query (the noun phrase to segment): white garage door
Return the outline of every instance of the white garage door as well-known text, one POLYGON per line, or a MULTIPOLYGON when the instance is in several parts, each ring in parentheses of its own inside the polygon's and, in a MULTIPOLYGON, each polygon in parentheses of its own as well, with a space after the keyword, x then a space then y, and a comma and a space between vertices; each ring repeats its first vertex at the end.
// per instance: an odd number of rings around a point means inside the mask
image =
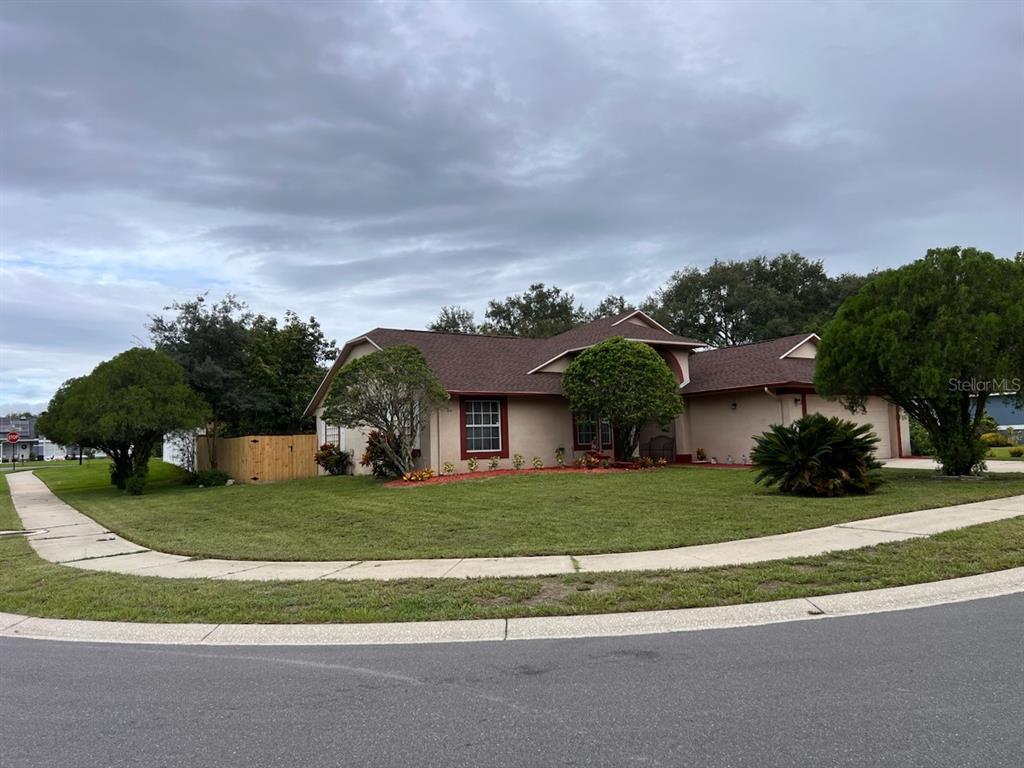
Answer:
POLYGON ((883 459, 892 457, 893 453, 889 426, 888 403, 876 397, 869 398, 866 413, 852 413, 846 409, 837 401, 829 401, 815 395, 807 395, 807 407, 808 413, 817 412, 829 417, 838 417, 858 423, 871 423, 874 432, 879 439, 876 449, 876 458, 883 459))

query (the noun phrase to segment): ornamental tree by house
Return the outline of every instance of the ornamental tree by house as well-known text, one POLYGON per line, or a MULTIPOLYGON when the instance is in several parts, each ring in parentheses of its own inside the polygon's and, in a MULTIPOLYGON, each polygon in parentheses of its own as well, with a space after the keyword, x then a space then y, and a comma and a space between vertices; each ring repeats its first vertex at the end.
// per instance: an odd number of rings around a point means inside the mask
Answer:
POLYGON ((945 475, 966 475, 980 467, 987 448, 977 438, 988 396, 995 391, 1021 391, 1024 362, 1024 261, 1001 259, 973 248, 952 247, 929 250, 923 259, 877 276, 840 307, 834 320, 824 330, 817 357, 815 387, 824 395, 839 398, 848 408, 862 408, 868 395, 876 394, 899 406, 927 431, 945 475))
POLYGON ((67 380, 51 400, 47 410, 39 419, 39 429, 51 439, 62 444, 78 444, 101 449, 112 458, 111 481, 119 488, 135 493, 142 493, 151 453, 165 433, 202 426, 209 415, 209 408, 200 396, 188 386, 183 368, 163 352, 134 347, 97 366, 88 376, 67 380))
POLYGON ((413 446, 430 412, 448 400, 448 394, 417 347, 409 345, 396 345, 352 360, 339 370, 325 401, 323 417, 326 422, 350 428, 364 427, 376 430, 387 438, 378 443, 401 475, 413 469, 413 446))
POLYGON ((621 337, 612 337, 582 352, 570 364, 563 375, 562 388, 573 413, 580 417, 605 419, 612 425, 620 455, 625 458, 632 457, 637 450, 640 428, 652 422, 664 426, 681 413, 684 407, 675 376, 660 355, 647 344, 627 340, 621 337))

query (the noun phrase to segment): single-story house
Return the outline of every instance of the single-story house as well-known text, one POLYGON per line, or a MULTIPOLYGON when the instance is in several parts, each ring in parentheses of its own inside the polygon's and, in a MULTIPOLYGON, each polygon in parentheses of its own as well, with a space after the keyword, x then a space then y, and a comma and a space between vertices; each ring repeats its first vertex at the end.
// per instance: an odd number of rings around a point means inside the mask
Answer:
POLYGON ((346 343, 307 407, 306 415, 316 414, 319 440, 352 451, 357 462, 366 445, 366 430, 327 425, 322 418, 324 400, 336 372, 348 361, 386 347, 405 344, 418 347, 450 395, 450 402, 429 415, 418 443, 417 463, 438 473, 448 461, 460 472, 466 471, 469 458, 477 457, 483 470, 489 457, 497 456, 505 468, 514 454, 522 454, 528 466, 536 455, 548 466, 554 465, 556 448, 564 448, 567 463, 586 453, 597 440, 605 453, 615 453, 614 432, 604 424, 574 419, 561 388, 562 373, 576 354, 607 338, 619 336, 651 345, 664 359, 676 376, 685 406, 683 413, 664 428, 652 423, 640 433, 640 455, 664 456, 680 463, 695 462, 699 450, 711 461, 726 464, 748 464, 754 436, 777 424, 788 424, 808 412, 819 412, 871 424, 880 440, 876 455, 882 459, 910 454, 909 421, 896 407, 877 397, 869 398, 865 413, 851 414, 838 403, 821 398, 813 387, 814 361, 819 338, 812 333, 733 347, 707 350, 701 341, 674 335, 641 310, 589 322, 555 337, 539 339, 377 328, 346 343))

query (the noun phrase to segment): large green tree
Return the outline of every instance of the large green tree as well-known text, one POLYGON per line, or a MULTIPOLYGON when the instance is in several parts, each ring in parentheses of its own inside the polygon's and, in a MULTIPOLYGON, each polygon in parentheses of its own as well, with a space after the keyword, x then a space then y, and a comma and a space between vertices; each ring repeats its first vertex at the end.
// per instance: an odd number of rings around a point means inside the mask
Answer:
POLYGON ((638 445, 640 429, 651 422, 664 426, 683 411, 683 403, 674 374, 659 354, 647 344, 627 340, 621 337, 612 337, 580 353, 569 365, 562 377, 562 389, 576 417, 605 419, 612 425, 619 455, 627 459, 634 455, 638 445))
POLYGON ((325 400, 323 418, 326 422, 352 428, 368 428, 380 432, 379 447, 401 474, 412 469, 414 444, 431 412, 448 400, 449 396, 418 348, 410 345, 397 345, 359 357, 345 364, 337 373, 325 400))
POLYGON ((437 318, 427 326, 428 330, 436 332, 474 334, 479 331, 472 311, 459 305, 445 305, 440 310, 437 318))
POLYGON ((313 421, 302 417, 310 395, 324 375, 326 364, 337 356, 336 343, 326 338, 314 316, 304 321, 293 312, 287 311, 283 325, 274 318, 250 312, 244 302, 229 294, 222 300, 210 303, 205 296, 171 305, 174 315, 152 317, 148 330, 155 347, 165 352, 182 365, 193 388, 202 394, 212 409, 210 436, 253 434, 289 434, 313 429, 313 421))
POLYGON ((878 395, 902 408, 928 432, 945 475, 965 475, 978 469, 986 452, 977 435, 990 392, 1020 389, 1024 366, 1024 261, 1001 259, 974 248, 953 247, 929 250, 924 258, 876 277, 841 306, 834 320, 826 326, 818 353, 815 386, 823 395, 838 397, 851 408, 862 407, 868 395, 878 395))
POLYGON ((209 409, 200 396, 189 387, 183 368, 164 353, 152 349, 134 348, 98 365, 89 375, 69 380, 57 391, 37 424, 40 431, 56 442, 100 448, 112 459, 111 480, 120 488, 141 494, 151 454, 165 433, 202 426, 209 415, 209 409))
POLYGON ((544 283, 534 283, 523 293, 506 297, 504 301, 490 300, 485 314, 487 319, 480 327, 480 332, 493 335, 506 335, 542 338, 554 336, 564 332, 587 320, 587 316, 581 305, 577 305, 574 295, 556 286, 546 287, 544 283))
POLYGON ((843 274, 833 279, 827 275, 821 261, 811 261, 796 253, 783 253, 771 258, 763 256, 741 261, 715 261, 705 269, 689 267, 674 273, 668 283, 644 305, 664 325, 677 334, 700 339, 716 346, 728 346, 805 332, 819 332, 845 298, 853 294, 869 278, 851 274, 843 274))

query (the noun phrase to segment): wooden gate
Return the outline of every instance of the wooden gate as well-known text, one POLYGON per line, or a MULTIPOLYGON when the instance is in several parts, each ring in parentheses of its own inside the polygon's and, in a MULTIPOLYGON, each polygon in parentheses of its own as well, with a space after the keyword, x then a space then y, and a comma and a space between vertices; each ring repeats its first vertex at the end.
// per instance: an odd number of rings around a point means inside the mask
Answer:
POLYGON ((266 436, 255 435, 232 438, 211 438, 203 436, 197 436, 196 466, 200 470, 212 468, 211 453, 216 453, 217 468, 225 472, 235 481, 241 483, 265 483, 317 476, 317 468, 313 455, 317 449, 317 436, 313 434, 266 436))

